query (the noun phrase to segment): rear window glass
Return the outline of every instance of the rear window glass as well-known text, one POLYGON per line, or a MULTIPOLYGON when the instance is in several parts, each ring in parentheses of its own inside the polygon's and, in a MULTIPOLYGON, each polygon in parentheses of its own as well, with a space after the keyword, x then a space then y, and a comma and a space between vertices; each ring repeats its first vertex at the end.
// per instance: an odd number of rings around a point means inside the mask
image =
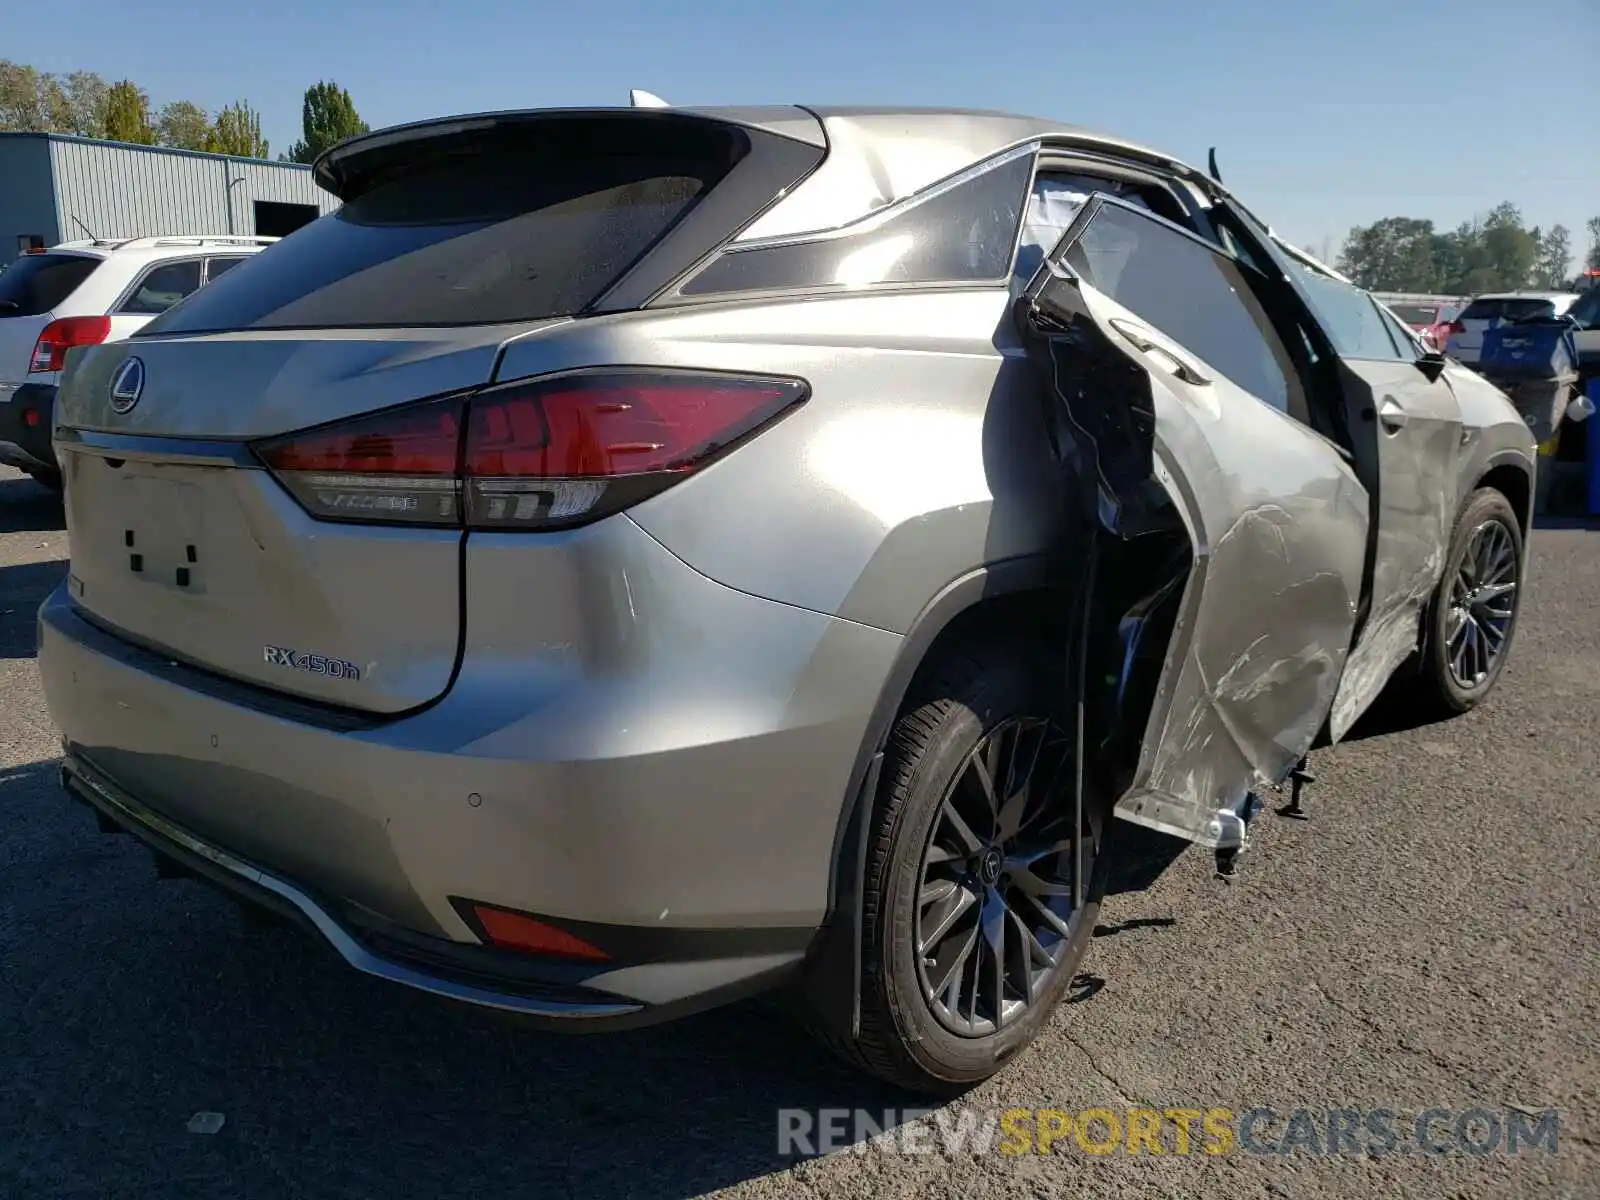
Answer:
POLYGON ((191 260, 164 264, 149 271, 141 280, 133 293, 120 308, 120 312, 130 314, 160 314, 200 287, 200 260, 191 260))
POLYGON ((1550 300, 1534 298, 1481 298, 1472 301, 1460 316, 1462 320, 1487 320, 1497 318, 1513 321, 1554 315, 1554 305, 1550 300))
POLYGON ((1440 311, 1437 306, 1406 304, 1393 304, 1388 307, 1402 321, 1410 325, 1429 325, 1435 322, 1440 311))
POLYGON ((465 153, 434 153, 427 161, 399 168, 369 191, 258 254, 145 327, 146 334, 251 328, 311 328, 490 324, 576 314, 592 303, 726 173, 739 158, 733 136, 720 130, 670 145, 599 142, 560 128, 471 148, 465 153))
POLYGON ((681 290, 685 296, 758 290, 811 290, 916 283, 973 282, 1000 280, 1008 277, 1033 170, 1032 149, 1008 156, 930 190, 924 196, 875 215, 833 234, 779 244, 726 251, 681 290))
POLYGON ((102 262, 100 258, 65 254, 26 254, 15 260, 0 273, 0 318, 15 316, 38 316, 49 312, 68 299, 102 262))

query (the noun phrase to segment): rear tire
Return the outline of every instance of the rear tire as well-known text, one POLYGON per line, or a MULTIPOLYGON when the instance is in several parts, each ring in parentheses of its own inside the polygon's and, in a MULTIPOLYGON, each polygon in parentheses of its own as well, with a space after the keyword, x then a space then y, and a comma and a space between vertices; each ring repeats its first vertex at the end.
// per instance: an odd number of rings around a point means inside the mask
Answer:
POLYGON ((1071 747, 1052 715, 1062 691, 1040 667, 1041 647, 998 640, 947 652, 933 664, 891 730, 871 821, 863 892, 860 1034, 809 1022, 820 1039, 854 1066, 898 1087, 951 1096, 994 1075, 1044 1028, 1077 972, 1097 915, 1107 876, 1103 814, 1085 814, 1083 883, 1070 879, 1072 852, 1055 849, 1071 836, 1070 791, 1071 747), (1034 796, 994 811, 994 824, 987 827, 983 780, 1000 774, 1015 782, 1031 760, 1028 782, 993 788, 995 795, 1034 796), (1085 898, 1073 908, 1071 896, 1047 894, 1044 903, 1058 914, 1053 924, 1028 896, 1041 887, 1081 888, 1085 898), (969 836, 983 844, 967 859, 949 849, 969 836), (941 940, 937 929, 965 899, 961 914, 941 940), (966 921, 972 922, 970 961, 960 958, 966 921), (1068 770, 1057 778, 1044 778, 1059 754, 1068 770), (959 970, 964 981, 954 990, 939 987, 959 970), (1023 826, 1008 840, 1004 830, 1021 819, 1023 826), (947 887, 949 900, 929 901, 947 887))
POLYGON ((1509 655, 1520 609, 1523 564, 1523 538, 1517 514, 1504 494, 1494 488, 1480 488, 1472 494, 1456 521, 1441 577, 1427 611, 1417 682, 1418 699, 1444 715, 1463 714, 1477 705, 1494 689, 1509 655))

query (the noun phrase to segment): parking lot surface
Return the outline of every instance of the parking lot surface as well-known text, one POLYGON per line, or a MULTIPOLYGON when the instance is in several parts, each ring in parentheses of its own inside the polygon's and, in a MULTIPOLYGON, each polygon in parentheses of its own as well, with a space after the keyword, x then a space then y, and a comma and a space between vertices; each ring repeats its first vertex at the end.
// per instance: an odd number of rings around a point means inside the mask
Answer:
POLYGON ((1038 1046, 944 1114, 951 1121, 1008 1108, 1274 1109, 1560 1111, 1556 1151, 1409 1153, 1087 1153, 1067 1137, 1049 1155, 911 1154, 880 1146, 800 1160, 778 1154, 779 1109, 898 1109, 919 1102, 875 1088, 837 1067, 770 1004, 756 1003, 649 1031, 592 1037, 539 1034, 353 974, 297 931, 249 929, 228 901, 190 882, 157 882, 148 857, 128 838, 103 836, 55 787, 57 747, 34 665, 34 609, 67 569, 61 506, 23 478, 0 467, 0 1166, 0 1197, 261 1197, 770 1196, 1600 1196, 1595 1106, 1600 1094, 1600 618, 1600 533, 1573 527, 1536 532, 1531 585, 1509 670, 1492 701, 1466 718, 1416 728, 1393 708, 1366 722, 1359 739, 1316 755, 1306 824, 1267 816, 1235 883, 1215 881, 1208 856, 1191 850, 1164 867, 1165 847, 1141 841, 1105 907, 1079 984, 1038 1046), (221 1114, 215 1133, 189 1131, 199 1113, 221 1114))

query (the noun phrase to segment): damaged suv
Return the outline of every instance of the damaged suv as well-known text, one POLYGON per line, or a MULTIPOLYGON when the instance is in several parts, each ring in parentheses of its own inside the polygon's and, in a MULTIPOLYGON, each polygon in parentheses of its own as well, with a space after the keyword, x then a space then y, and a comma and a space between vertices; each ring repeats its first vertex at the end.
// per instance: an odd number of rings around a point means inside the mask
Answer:
POLYGON ((520 111, 420 123, 353 138, 314 166, 344 206, 264 251, 120 343, 74 352, 62 390, 56 444, 66 482, 72 574, 40 611, 40 664, 70 793, 153 848, 163 876, 195 875, 311 928, 356 968, 412 987, 571 1028, 626 1027, 786 984, 829 1045, 883 1079, 939 1093, 988 1077, 1043 1027, 1085 952, 1121 819, 1232 855, 1246 840, 1259 789, 1287 780, 1320 734, 1337 742, 1391 680, 1445 711, 1467 710, 1493 687, 1512 640, 1525 556, 1535 445, 1503 395, 1419 342, 1365 293, 1282 242, 1211 177, 1133 144, 1047 121, 984 112, 785 108, 520 111))

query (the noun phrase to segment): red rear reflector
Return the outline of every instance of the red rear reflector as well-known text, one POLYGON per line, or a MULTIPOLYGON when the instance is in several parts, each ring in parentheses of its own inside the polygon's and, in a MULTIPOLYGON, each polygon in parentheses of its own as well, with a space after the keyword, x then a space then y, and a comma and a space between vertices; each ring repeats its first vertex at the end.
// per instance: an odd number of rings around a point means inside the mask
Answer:
POLYGON ((528 953, 594 962, 609 961, 610 955, 592 944, 565 931, 520 913, 473 903, 472 911, 489 941, 497 947, 528 953))
POLYGON ((29 368, 29 373, 52 372, 63 369, 66 351, 73 347, 103 343, 110 331, 110 317, 102 315, 59 318, 49 323, 40 334, 33 350, 29 368))
POLYGON ((380 413, 263 443, 256 452, 312 515, 326 519, 380 521, 502 529, 547 529, 571 526, 614 513, 660 491, 708 463, 806 398, 808 387, 802 380, 713 374, 616 369, 526 380, 380 413))

